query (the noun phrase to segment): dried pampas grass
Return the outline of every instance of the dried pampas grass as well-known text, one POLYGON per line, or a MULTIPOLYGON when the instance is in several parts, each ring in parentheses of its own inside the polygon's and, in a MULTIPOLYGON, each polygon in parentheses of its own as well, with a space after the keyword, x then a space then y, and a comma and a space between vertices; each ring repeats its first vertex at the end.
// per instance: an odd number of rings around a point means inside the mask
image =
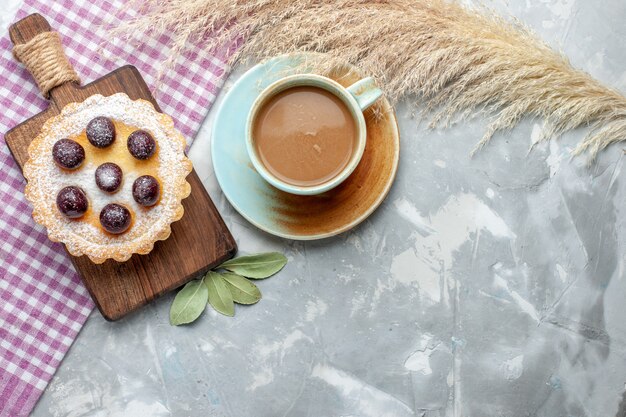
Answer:
POLYGON ((447 124, 456 116, 466 117, 484 113, 495 116, 476 149, 486 144, 497 131, 512 128, 525 114, 545 119, 543 138, 550 138, 580 126, 589 126, 591 130, 574 151, 578 154, 588 151, 592 158, 611 143, 626 140, 626 98, 618 92, 601 84, 584 72, 574 69, 565 57, 552 50, 520 24, 509 22, 486 10, 472 10, 446 0, 234 0, 134 0, 130 6, 141 9, 141 16, 119 28, 118 32, 136 35, 146 32, 172 34, 175 52, 180 53, 189 42, 203 42, 207 48, 217 50, 225 45, 242 44, 231 50, 230 63, 235 64, 245 59, 259 60, 290 52, 310 51, 327 53, 326 58, 315 63, 316 69, 322 73, 346 61, 375 77, 392 103, 407 97, 417 99, 417 104, 431 112, 433 125, 447 124))

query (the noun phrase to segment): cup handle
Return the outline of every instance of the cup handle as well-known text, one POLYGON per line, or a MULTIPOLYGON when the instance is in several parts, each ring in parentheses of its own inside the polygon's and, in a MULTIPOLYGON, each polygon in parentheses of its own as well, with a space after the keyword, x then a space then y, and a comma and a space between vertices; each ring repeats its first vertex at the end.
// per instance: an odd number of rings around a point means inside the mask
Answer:
POLYGON ((376 86, 375 81, 372 77, 367 77, 358 81, 346 88, 355 99, 362 111, 366 110, 368 108, 382 95, 382 91, 376 86))

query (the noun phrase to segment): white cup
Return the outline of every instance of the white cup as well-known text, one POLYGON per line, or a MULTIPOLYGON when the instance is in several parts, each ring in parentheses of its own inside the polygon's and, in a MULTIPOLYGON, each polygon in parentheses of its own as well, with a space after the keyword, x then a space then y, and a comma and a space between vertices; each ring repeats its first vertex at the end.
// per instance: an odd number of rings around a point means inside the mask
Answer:
POLYGON ((336 187, 349 177, 359 163, 364 152, 367 138, 365 120, 363 111, 369 107, 382 95, 382 91, 376 86, 373 78, 369 77, 360 80, 346 88, 330 78, 313 74, 297 74, 280 79, 263 90, 254 102, 247 119, 246 134, 246 147, 253 166, 264 179, 273 186, 288 193, 303 195, 313 195, 323 193, 336 187), (346 167, 334 177, 321 184, 310 186, 300 186, 288 183, 276 177, 264 166, 257 152, 253 135, 254 122, 259 112, 268 101, 277 94, 290 88, 306 86, 322 88, 337 97, 346 105, 354 120, 357 132, 357 144, 346 167))

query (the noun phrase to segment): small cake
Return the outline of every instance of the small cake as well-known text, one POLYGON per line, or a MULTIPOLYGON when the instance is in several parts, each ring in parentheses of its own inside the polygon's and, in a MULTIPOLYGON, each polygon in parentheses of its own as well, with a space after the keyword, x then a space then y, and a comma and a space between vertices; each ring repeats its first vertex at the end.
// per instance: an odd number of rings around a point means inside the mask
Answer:
POLYGON ((33 216, 36 222, 46 227, 50 240, 64 243, 73 256, 87 255, 96 264, 107 260, 126 261, 134 254, 148 254, 156 241, 167 239, 171 232, 171 223, 180 219, 184 212, 181 201, 190 194, 191 188, 185 177, 192 171, 192 163, 185 155, 186 140, 176 129, 170 117, 156 111, 150 102, 143 100, 133 100, 121 93, 106 97, 96 94, 82 102, 67 105, 59 115, 48 120, 40 133, 29 146, 29 158, 24 167, 24 175, 28 182, 24 193, 34 207, 33 216))

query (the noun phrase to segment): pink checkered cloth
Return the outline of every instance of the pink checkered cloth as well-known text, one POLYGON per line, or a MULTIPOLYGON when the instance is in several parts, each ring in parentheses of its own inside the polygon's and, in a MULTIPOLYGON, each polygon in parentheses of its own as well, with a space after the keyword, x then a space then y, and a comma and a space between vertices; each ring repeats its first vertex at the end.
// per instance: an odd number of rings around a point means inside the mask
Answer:
MULTIPOLYGON (((6 131, 47 107, 47 103, 41 96, 31 76, 12 56, 12 45, 6 33, 0 40, 0 416, 22 416, 30 413, 94 306, 86 290, 61 245, 50 242, 44 229, 32 221, 30 206, 23 194, 25 182, 4 141, 6 131)), ((65 51, 84 83, 89 82, 127 63, 135 65, 153 88, 159 64, 168 57, 167 37, 145 39, 140 46, 119 42, 114 45, 103 43, 107 33, 96 25, 104 20, 108 21, 122 6, 121 0, 26 0, 15 17, 16 21, 36 11, 47 18, 53 28, 61 33, 65 51), (106 49, 104 54, 98 53, 101 45, 106 49)), ((157 98, 163 111, 173 116, 177 127, 188 139, 194 136, 223 83, 226 73, 223 54, 211 55, 199 48, 192 48, 162 80, 157 98)))

